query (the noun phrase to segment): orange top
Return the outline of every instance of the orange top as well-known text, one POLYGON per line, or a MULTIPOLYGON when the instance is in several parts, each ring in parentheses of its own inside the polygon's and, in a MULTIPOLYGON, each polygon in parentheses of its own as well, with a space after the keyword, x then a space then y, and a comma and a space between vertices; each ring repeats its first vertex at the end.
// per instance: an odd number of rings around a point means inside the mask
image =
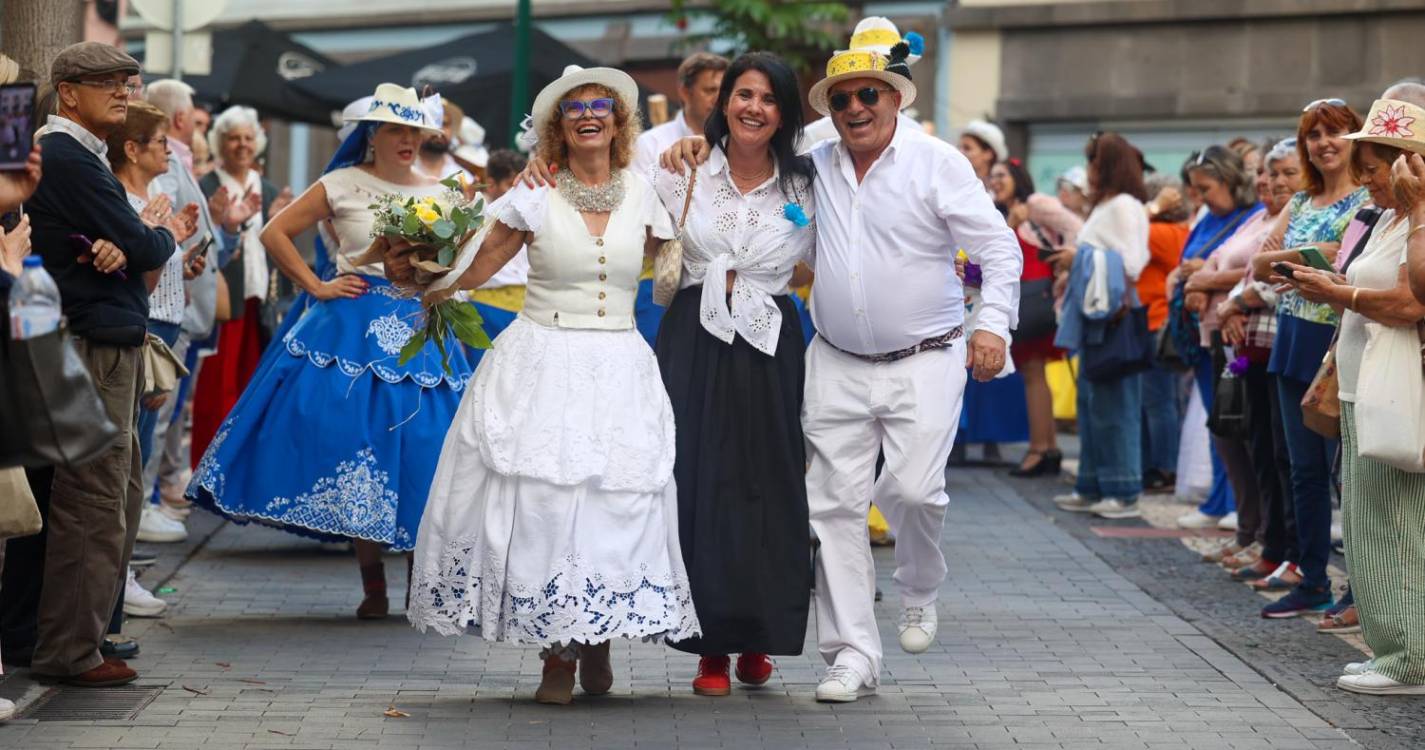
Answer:
POLYGON ((1151 222, 1149 236, 1150 261, 1141 273, 1136 286, 1141 303, 1148 307, 1149 326, 1152 331, 1159 330, 1166 321, 1169 303, 1166 288, 1167 275, 1179 265, 1183 249, 1190 231, 1187 223, 1151 222))

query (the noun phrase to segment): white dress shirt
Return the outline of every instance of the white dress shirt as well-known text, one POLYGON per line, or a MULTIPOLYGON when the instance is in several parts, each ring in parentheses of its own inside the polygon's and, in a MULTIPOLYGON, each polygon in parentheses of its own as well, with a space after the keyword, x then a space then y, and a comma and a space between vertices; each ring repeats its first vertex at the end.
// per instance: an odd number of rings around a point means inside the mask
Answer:
POLYGON ((964 156, 951 145, 899 122, 892 140, 858 185, 852 158, 842 142, 825 142, 811 152, 817 171, 815 186, 817 209, 815 263, 816 277, 811 310, 819 334, 838 349, 857 354, 882 354, 904 349, 963 325, 965 292, 953 266, 957 248, 961 248, 982 268, 983 280, 976 329, 992 332, 1008 343, 1017 318, 1023 251, 964 156))
POLYGON ((696 135, 686 122, 682 111, 668 121, 644 132, 636 140, 633 158, 630 168, 632 172, 642 178, 650 184, 654 182, 656 172, 662 171, 658 165, 660 155, 677 141, 682 138, 696 135))
MULTIPOLYGON (((781 191, 779 171, 775 167, 771 178, 744 195, 735 187, 724 151, 714 147, 708 161, 699 168, 683 238, 683 288, 702 284, 700 322, 709 333, 730 345, 737 334, 758 350, 775 357, 783 317, 772 295, 784 295, 796 264, 807 258, 816 240, 813 226, 799 226, 785 215, 787 203, 798 203, 809 220, 815 217, 811 185, 804 184, 790 196, 781 191), (729 308, 726 278, 728 270, 736 271, 729 308)), ((658 169, 654 188, 675 225, 682 215, 689 178, 658 169)))

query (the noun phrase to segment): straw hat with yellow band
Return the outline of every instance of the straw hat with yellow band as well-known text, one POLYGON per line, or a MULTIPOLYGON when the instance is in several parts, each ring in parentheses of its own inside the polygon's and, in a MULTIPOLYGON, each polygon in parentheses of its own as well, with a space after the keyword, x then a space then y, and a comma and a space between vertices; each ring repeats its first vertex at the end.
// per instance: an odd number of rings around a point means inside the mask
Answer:
POLYGON ((813 85, 808 95, 809 102, 814 110, 823 115, 830 115, 829 88, 842 81, 856 79, 874 79, 888 84, 901 95, 900 108, 904 109, 912 104, 916 96, 916 87, 909 77, 907 62, 910 47, 903 41, 893 46, 889 56, 870 50, 849 50, 837 52, 827 63, 826 77, 813 85), (894 71, 898 67, 901 72, 894 71))
POLYGON ((1379 99, 1374 102, 1359 132, 1348 134, 1343 138, 1385 145, 1425 155, 1425 109, 1405 101, 1379 99))

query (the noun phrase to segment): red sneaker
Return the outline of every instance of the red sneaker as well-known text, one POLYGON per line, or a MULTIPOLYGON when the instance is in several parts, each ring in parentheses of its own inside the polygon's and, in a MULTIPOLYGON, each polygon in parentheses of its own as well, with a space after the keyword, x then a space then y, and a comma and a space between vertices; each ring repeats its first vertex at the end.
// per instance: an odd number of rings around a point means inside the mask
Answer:
POLYGON ((697 677, 693 681, 694 694, 706 696, 728 696, 731 691, 731 682, 729 676, 730 658, 725 656, 704 656, 700 658, 697 677))
POLYGON ((740 655, 737 661, 735 674, 739 681, 749 686, 760 686, 766 683, 772 674, 774 665, 768 656, 762 653, 745 653, 740 655))

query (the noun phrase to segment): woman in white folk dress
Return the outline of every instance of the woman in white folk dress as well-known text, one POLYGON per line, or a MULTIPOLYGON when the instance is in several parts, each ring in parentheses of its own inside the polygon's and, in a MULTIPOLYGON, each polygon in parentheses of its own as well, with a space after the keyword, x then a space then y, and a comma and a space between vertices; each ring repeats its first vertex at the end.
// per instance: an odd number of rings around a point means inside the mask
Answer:
POLYGON ((637 90, 632 78, 615 69, 570 67, 536 97, 531 119, 540 157, 563 166, 553 188, 518 186, 490 209, 492 225, 471 265, 443 289, 426 292, 428 304, 446 300, 459 289, 476 289, 527 244, 530 267, 525 308, 480 362, 445 441, 417 542, 409 617, 414 626, 454 636, 471 627, 488 640, 541 645, 545 662, 537 702, 563 704, 571 701, 576 669, 585 694, 605 694, 613 684, 608 645, 613 638, 681 640, 701 634, 679 545, 673 417, 655 357, 635 328, 634 305, 641 264, 675 230, 653 189, 627 169, 638 132, 637 90))

